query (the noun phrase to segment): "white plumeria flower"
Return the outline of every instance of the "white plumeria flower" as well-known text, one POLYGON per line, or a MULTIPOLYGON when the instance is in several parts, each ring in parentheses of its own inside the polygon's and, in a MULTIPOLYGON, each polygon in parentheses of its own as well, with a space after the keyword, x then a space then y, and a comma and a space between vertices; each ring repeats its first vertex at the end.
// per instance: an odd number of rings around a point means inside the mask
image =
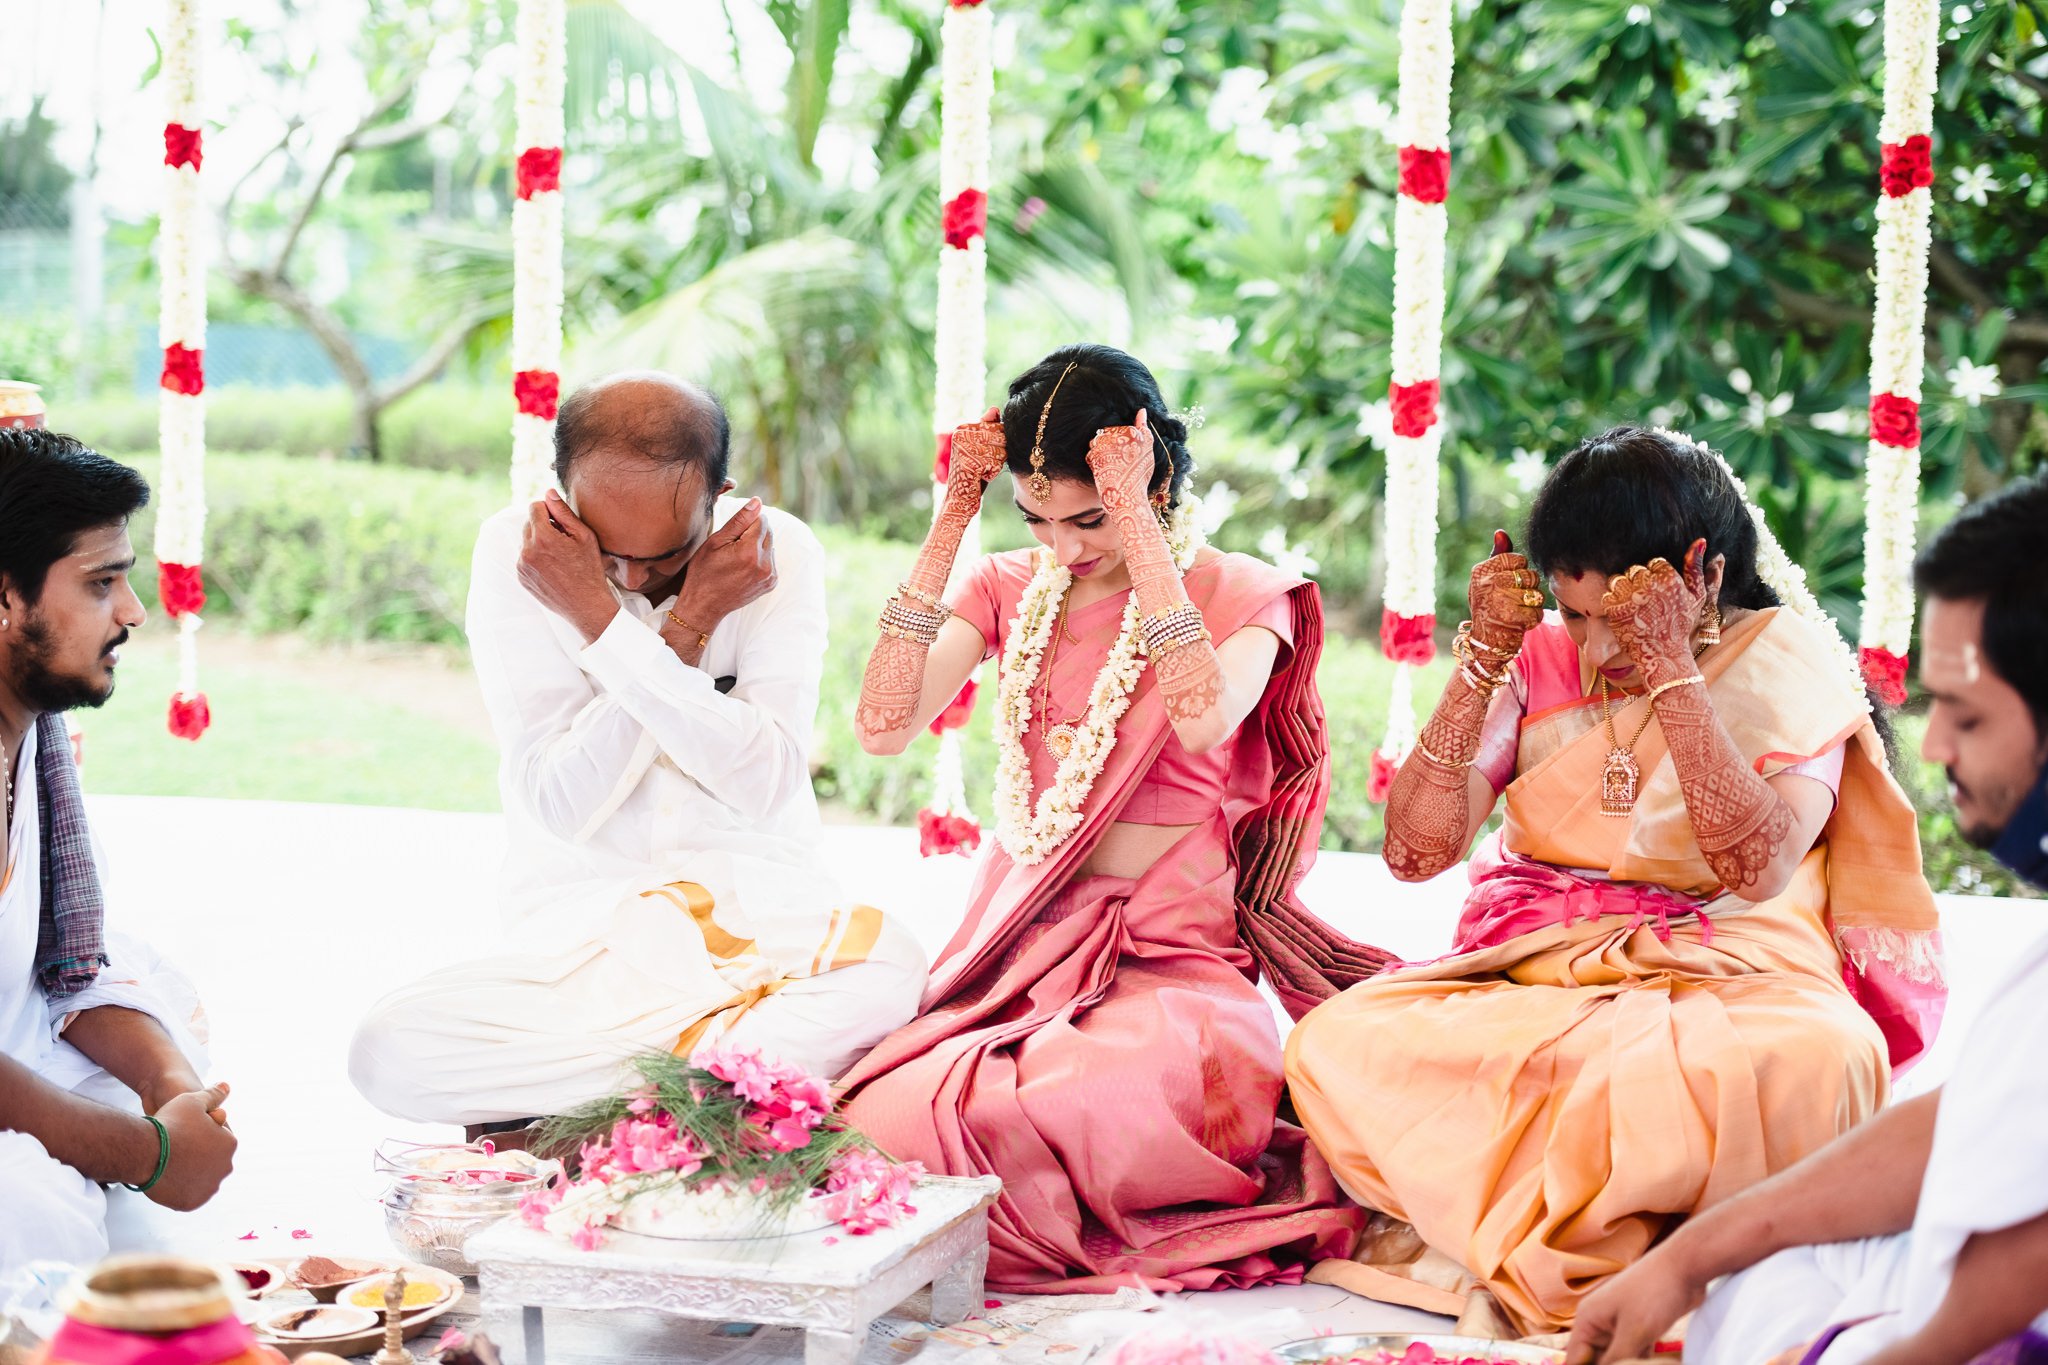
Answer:
POLYGON ((1638 26, 1650 24, 1654 14, 1648 5, 1638 3, 1631 6, 1626 14, 1626 19, 1629 24, 1638 26))
POLYGON ((1961 358, 1956 365, 1945 372, 1945 379, 1954 393, 1972 407, 1978 407, 1985 398, 1994 398, 2002 392, 2002 383, 1996 368, 1989 364, 1980 364, 1969 358, 1961 358))
POLYGON ((1762 431, 1775 419, 1781 417, 1791 409, 1794 399, 1792 394, 1779 394, 1767 399, 1760 393, 1750 393, 1747 399, 1743 414, 1743 422, 1753 430, 1762 431))
POLYGON ((1530 494, 1540 487, 1548 474, 1548 464, 1544 456, 1539 452, 1517 447, 1513 452, 1508 468, 1508 476, 1524 494, 1530 494))
POLYGON ((1393 437, 1393 427, 1390 400, 1383 399, 1361 405, 1355 432, 1375 447, 1384 451, 1390 447, 1393 437))
POLYGON ((1735 367, 1729 371, 1728 380, 1731 388, 1737 393, 1743 395, 1750 395, 1753 391, 1753 382, 1746 369, 1735 367))
POLYGON ((1736 94, 1738 72, 1709 72, 1700 82, 1700 98, 1695 110, 1710 127, 1733 121, 1740 115, 1740 102, 1736 94))
POLYGON ((1988 196, 2002 188, 1993 175, 1987 163, 1968 168, 1958 167, 1953 171, 1957 184, 1953 195, 1958 202, 1971 202, 1981 207, 1988 205, 1988 196))

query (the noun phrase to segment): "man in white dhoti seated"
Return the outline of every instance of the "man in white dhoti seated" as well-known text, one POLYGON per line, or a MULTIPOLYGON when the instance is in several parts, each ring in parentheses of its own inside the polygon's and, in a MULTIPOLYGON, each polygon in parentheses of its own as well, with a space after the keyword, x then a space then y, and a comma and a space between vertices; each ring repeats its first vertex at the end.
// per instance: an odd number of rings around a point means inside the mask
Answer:
MULTIPOLYGON (((1653 1337, 1697 1304, 1683 1352, 1687 1365, 1915 1365, 2048 1362, 2048 954, 2048 936, 2022 951, 1967 1037, 1953 1076, 1941 1090, 1895 1106, 1787 1171, 1703 1213, 1584 1302, 1568 1353, 1572 1365, 1645 1355, 1653 1337)), ((1928 599, 1922 630, 1922 685, 1933 700, 1922 753, 1946 767, 1961 832, 2035 885, 2048 886, 2048 484, 2037 478, 1965 511, 1923 552, 1915 574, 1928 599)))
POLYGON ((501 952, 428 976, 385 997, 359 1027, 349 1064, 355 1085, 382 1110, 413 1121, 462 1123, 477 1133, 564 1111, 615 1089, 624 1059, 652 1049, 687 1054, 712 1044, 761 1050, 831 1078, 916 1011, 926 965, 913 937, 875 909, 846 902, 825 865, 807 758, 827 637, 823 551, 808 527, 786 512, 730 496, 728 422, 714 395, 664 375, 638 373, 600 380, 569 396, 558 413, 555 472, 563 489, 486 521, 475 552, 467 622, 474 663, 502 750, 501 790, 510 836, 501 952))
POLYGON ((99 875, 63 711, 101 705, 112 693, 118 649, 145 616, 127 578, 135 559, 125 524, 149 497, 142 477, 69 437, 42 430, 0 429, 0 773, 4 773, 5 810, 0 822, 0 1280, 29 1260, 89 1263, 108 1252, 106 1184, 124 1183, 171 1209, 195 1209, 212 1197, 231 1167, 236 1141, 219 1110, 228 1088, 202 1085, 201 1018, 191 987, 143 945, 106 933, 99 875))

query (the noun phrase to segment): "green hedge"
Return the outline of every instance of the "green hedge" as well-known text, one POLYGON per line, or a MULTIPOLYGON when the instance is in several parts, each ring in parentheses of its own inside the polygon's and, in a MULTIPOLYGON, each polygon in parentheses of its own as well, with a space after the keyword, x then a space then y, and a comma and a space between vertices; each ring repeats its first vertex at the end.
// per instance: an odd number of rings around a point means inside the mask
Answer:
MULTIPOLYGON (((210 613, 230 617, 246 630, 297 633, 325 641, 463 642, 462 618, 474 538, 481 520, 506 502, 506 478, 455 474, 268 454, 212 454, 207 461, 208 510, 206 572, 210 613)), ((137 583, 154 609, 154 563, 150 556, 154 507, 146 509, 131 532, 144 561, 137 583)), ((132 463, 154 482, 157 460, 140 458, 132 463)))
MULTIPOLYGON (((387 410, 380 427, 385 465, 489 475, 509 466, 513 402, 507 387, 448 383, 424 386, 387 410)), ((228 386, 207 391, 207 439, 210 452, 280 452, 294 456, 351 458, 350 405, 346 391, 338 387, 259 389, 228 386)), ((58 427, 105 451, 139 453, 157 449, 157 403, 154 396, 122 393, 101 397, 61 415, 58 427)))
MULTIPOLYGON (((208 457, 208 581, 211 613, 258 632, 293 632, 320 640, 463 643, 462 618, 473 538, 480 521, 505 504, 504 474, 470 475, 282 455, 214 453, 208 457)), ((852 711, 879 607, 915 557, 915 546, 823 526, 817 530, 827 552, 831 621, 814 755, 819 796, 854 816, 906 823, 927 799, 934 740, 921 739, 906 758, 878 758, 862 753, 852 731, 852 711)), ((1365 794, 1370 755, 1383 729, 1393 672, 1373 641, 1335 636, 1329 639, 1319 677, 1331 727, 1337 772, 1326 821, 1326 847, 1371 851, 1379 846, 1383 821, 1365 794)), ((1956 836, 1937 767, 1911 762, 1929 877, 1942 890, 2019 895, 2016 882, 1956 836)), ((985 704, 964 738, 969 797, 986 818, 996 759, 985 704)), ((145 512, 132 531, 145 560, 137 581, 153 608, 154 566, 148 555, 153 514, 145 512)), ((986 518, 984 544, 1013 545, 1021 540, 1015 519, 997 511, 986 518)), ((1416 696, 1427 707, 1449 676, 1441 660, 1417 678, 1416 696)), ((1914 755, 1923 721, 1909 714, 1900 721, 1901 753, 1914 755)), ((1354 600, 1330 602, 1333 619, 1367 617, 1354 600)), ((155 460, 136 460, 136 466, 154 478, 155 460)))

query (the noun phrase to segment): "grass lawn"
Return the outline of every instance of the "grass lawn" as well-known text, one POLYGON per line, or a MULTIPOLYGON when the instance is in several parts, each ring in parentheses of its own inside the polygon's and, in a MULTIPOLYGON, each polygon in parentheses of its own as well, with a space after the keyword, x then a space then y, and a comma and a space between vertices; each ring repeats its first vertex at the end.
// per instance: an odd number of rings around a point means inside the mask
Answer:
POLYGON ((469 811, 497 810, 496 751, 466 661, 458 650, 423 647, 317 647, 285 638, 246 637, 208 629, 201 640, 201 679, 215 718, 211 729, 197 743, 175 739, 165 729, 166 704, 175 679, 175 645, 158 615, 123 650, 116 695, 102 710, 76 713, 85 733, 85 783, 91 792, 382 805, 469 811))

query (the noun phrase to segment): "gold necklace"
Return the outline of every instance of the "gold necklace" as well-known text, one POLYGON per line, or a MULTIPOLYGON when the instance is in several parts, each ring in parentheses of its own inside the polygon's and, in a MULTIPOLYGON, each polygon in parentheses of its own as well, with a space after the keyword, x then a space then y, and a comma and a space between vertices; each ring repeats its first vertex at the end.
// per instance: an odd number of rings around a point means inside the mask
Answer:
POLYGON ((1602 676, 1600 683, 1603 720, 1611 747, 1601 770, 1601 814, 1608 816, 1626 817, 1632 814, 1639 793, 1640 769, 1633 752, 1655 714, 1653 707, 1647 708, 1641 723, 1626 747, 1620 745, 1615 730, 1611 708, 1611 693, 1608 681, 1602 676))
POLYGON ((1066 630, 1065 624, 1072 588, 1071 582, 1060 602, 1047 652, 1041 668, 1040 692, 1038 713, 1045 747, 1056 761, 1064 761, 1072 751, 1079 737, 1078 719, 1053 724, 1050 699, 1054 663, 1066 630))

